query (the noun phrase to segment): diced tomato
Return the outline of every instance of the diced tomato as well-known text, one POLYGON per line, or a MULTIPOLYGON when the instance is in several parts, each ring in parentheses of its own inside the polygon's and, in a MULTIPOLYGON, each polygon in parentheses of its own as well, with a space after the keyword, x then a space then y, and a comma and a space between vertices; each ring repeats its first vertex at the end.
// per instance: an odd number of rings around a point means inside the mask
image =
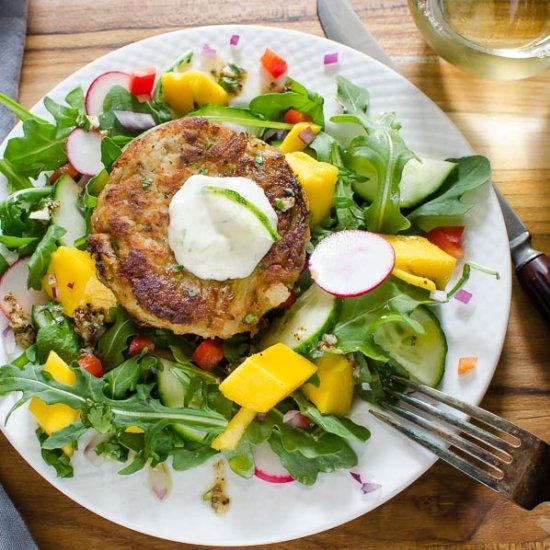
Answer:
POLYGON ((201 369, 208 371, 212 371, 224 358, 223 346, 219 340, 205 340, 198 346, 192 356, 193 362, 194 360, 201 369))
POLYGON ((146 336, 142 335, 139 335, 134 337, 130 343, 128 350, 128 356, 131 357, 139 355, 146 347, 149 353, 155 350, 155 346, 152 340, 146 336))
POLYGON ((55 184, 58 179, 64 174, 66 174, 72 178, 74 178, 78 175, 78 171, 73 167, 71 163, 68 163, 56 169, 49 178, 50 183, 51 185, 55 184))
POLYGON ((103 377, 104 373, 103 366, 100 359, 93 354, 89 354, 78 360, 78 363, 80 367, 88 372, 93 376, 99 378, 103 377))
POLYGON ((275 78, 277 78, 286 73, 288 69, 287 63, 284 59, 267 47, 260 60, 264 68, 275 78))
POLYGON ((478 357, 460 357, 458 365, 458 374, 461 375, 475 368, 477 364, 478 357))
POLYGON ((300 122, 304 122, 313 121, 313 119, 311 116, 301 112, 294 109, 289 109, 286 113, 284 117, 284 122, 291 124, 295 124, 300 122))
POLYGON ((425 234, 426 238, 431 242, 449 254, 457 258, 461 258, 464 254, 464 253, 461 243, 461 238, 464 231, 464 226, 456 226, 454 227, 437 227, 425 234))
POLYGON ((281 304, 279 306, 280 309, 288 309, 293 305, 297 298, 297 297, 296 293, 291 291, 287 299, 281 304))
POLYGON ((130 76, 129 86, 130 92, 136 96, 147 96, 151 94, 154 87, 156 76, 156 67, 146 67, 144 68, 140 68, 133 71, 130 76))

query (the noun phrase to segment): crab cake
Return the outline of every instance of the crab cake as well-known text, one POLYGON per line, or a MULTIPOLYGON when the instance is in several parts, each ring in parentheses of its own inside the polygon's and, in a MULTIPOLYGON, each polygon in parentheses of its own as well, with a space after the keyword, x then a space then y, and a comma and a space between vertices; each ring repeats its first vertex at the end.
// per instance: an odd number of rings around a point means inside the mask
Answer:
POLYGON ((304 192, 281 153, 257 139, 196 117, 175 120, 163 125, 131 143, 114 165, 107 184, 99 197, 91 220, 92 232, 87 242, 96 262, 100 276, 134 318, 144 325, 169 329, 178 334, 195 334, 206 338, 213 337, 227 338, 237 333, 251 331, 263 315, 286 300, 305 263, 305 251, 309 236, 309 215, 304 192), (276 241, 247 278, 221 281, 198 278, 178 264, 168 241, 169 205, 172 198, 191 175, 206 174, 212 176, 237 176, 250 178, 260 186, 277 213, 280 240, 276 241), (289 204, 293 205, 284 211, 275 208, 282 198, 289 204))

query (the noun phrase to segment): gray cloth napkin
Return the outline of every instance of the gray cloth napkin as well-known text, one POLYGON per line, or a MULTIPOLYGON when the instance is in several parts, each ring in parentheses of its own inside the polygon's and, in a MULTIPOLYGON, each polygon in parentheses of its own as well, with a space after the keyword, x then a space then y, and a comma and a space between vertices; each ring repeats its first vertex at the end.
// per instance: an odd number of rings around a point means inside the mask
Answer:
MULTIPOLYGON (((25 41, 27 18, 27 0, 0 0, 0 91, 13 98, 17 99, 21 65, 25 41)), ((37 550, 37 547, 21 517, 0 483, 0 550, 37 550)), ((2 141, 13 125, 15 120, 10 111, 0 104, 0 141, 2 141)))
MULTIPOLYGON (((0 92, 1 92, 17 100, 22 58, 24 49, 27 21, 27 0, 0 0, 0 92)), ((0 104, 0 143, 14 125, 15 119, 9 110, 0 104)))

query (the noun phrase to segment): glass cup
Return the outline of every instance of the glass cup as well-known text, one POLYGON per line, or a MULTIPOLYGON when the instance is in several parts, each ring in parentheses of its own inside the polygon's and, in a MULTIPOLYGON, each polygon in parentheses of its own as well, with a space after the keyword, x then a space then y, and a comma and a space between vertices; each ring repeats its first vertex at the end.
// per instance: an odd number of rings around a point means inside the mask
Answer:
POLYGON ((416 24, 428 44, 442 57, 451 63, 465 70, 484 77, 506 80, 526 78, 542 71, 550 66, 550 0, 408 0, 411 11, 416 24))

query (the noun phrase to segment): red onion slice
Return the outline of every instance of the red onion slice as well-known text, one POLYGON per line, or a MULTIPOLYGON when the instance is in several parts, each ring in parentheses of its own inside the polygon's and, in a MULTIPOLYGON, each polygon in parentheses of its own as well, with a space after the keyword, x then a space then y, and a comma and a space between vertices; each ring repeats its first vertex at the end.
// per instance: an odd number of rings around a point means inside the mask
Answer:
POLYGON ((239 42, 240 38, 240 35, 232 35, 230 41, 230 45, 235 46, 237 46, 239 42))
POLYGON ((255 469, 255 476, 262 480, 270 483, 279 484, 289 483, 294 481, 294 478, 288 474, 289 475, 278 475, 270 474, 264 471, 257 467, 255 469))
POLYGON ((298 134, 299 139, 301 140, 307 145, 314 141, 316 137, 316 135, 313 131, 310 126, 308 126, 298 134))
POLYGON ((465 304, 469 303, 473 295, 469 292, 463 289, 461 289, 455 294, 454 298, 459 301, 465 304))
POLYGON ((351 477, 361 485, 361 490, 363 494, 367 494, 379 489, 383 486, 374 482, 363 482, 361 475, 358 473, 349 471, 351 477))
POLYGON ((301 429, 309 427, 313 424, 309 418, 297 410, 289 410, 283 417, 283 423, 287 424, 295 428, 301 429))
POLYGON ((169 471, 165 463, 161 463, 154 467, 148 466, 148 478, 147 482, 149 488, 156 497, 160 500, 164 500, 168 495, 172 486, 172 479, 169 471))
POLYGON ((136 113, 132 111, 121 111, 115 110, 113 113, 118 121, 124 129, 132 133, 140 133, 156 126, 155 120, 150 113, 136 113))
POLYGON ((331 54, 326 54, 324 57, 324 65, 328 65, 337 64, 338 62, 338 53, 329 53, 331 54))
POLYGON ((202 47, 202 52, 201 52, 203 57, 208 59, 212 59, 216 58, 217 54, 217 51, 209 46, 206 42, 202 47))

